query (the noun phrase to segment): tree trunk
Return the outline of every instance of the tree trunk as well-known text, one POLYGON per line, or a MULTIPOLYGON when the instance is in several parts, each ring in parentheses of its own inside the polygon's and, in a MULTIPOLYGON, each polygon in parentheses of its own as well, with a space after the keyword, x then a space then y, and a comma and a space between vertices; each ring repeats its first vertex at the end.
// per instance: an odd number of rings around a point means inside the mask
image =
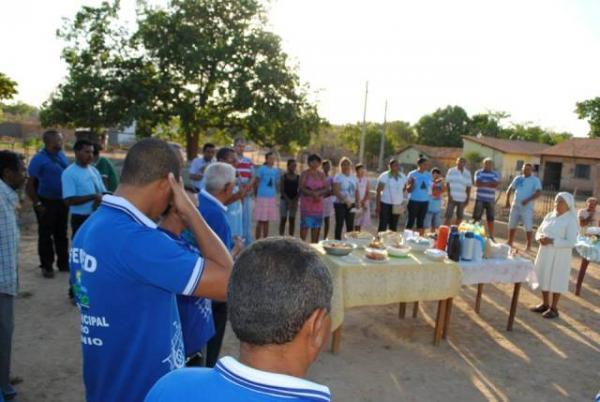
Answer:
POLYGON ((191 161, 198 156, 198 149, 199 135, 198 131, 191 132, 187 130, 185 134, 186 140, 186 145, 187 157, 188 161, 191 161))

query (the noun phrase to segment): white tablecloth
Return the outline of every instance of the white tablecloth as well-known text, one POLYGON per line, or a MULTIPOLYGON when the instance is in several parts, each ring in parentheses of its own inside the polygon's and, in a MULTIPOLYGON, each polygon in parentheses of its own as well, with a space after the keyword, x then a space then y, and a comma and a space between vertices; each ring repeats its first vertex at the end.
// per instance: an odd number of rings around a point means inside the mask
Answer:
POLYGON ((533 262, 525 258, 517 257, 518 258, 498 259, 485 259, 478 261, 462 261, 458 264, 462 268, 463 274, 462 284, 467 285, 489 283, 518 283, 527 281, 534 287, 537 283, 533 262))
POLYGON ((600 262, 600 243, 592 244, 589 238, 585 237, 579 237, 577 243, 575 244, 575 248, 580 256, 592 262, 600 262))

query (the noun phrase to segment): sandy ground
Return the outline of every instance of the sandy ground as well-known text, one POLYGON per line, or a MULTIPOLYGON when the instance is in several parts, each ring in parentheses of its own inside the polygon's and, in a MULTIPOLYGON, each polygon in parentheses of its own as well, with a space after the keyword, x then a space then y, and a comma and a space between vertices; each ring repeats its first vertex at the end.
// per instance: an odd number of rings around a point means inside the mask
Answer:
MULTIPOLYGON (((335 401, 557 401, 561 400, 590 401, 600 389, 600 267, 591 264, 580 298, 569 292, 561 302, 561 318, 552 322, 526 310, 538 301, 538 294, 525 287, 522 291, 514 331, 508 334, 505 329, 512 290, 512 285, 486 286, 480 317, 473 312, 476 287, 465 287, 455 302, 449 339, 438 347, 432 346, 434 303, 422 303, 418 319, 398 320, 397 305, 352 309, 346 313, 341 352, 337 356, 325 351, 311 369, 308 378, 331 387, 335 401)), ((16 301, 16 323, 13 352, 13 376, 21 377, 23 382, 15 386, 19 392, 18 401, 83 402, 78 319, 78 311, 67 301, 67 274, 59 273, 51 280, 42 278, 38 266, 35 226, 23 228, 20 263, 21 296, 16 301)), ((237 341, 228 329, 222 354, 237 355, 237 341)), ((572 287, 578 272, 572 271, 572 287)), ((578 268, 579 260, 574 258, 573 267, 578 268)))

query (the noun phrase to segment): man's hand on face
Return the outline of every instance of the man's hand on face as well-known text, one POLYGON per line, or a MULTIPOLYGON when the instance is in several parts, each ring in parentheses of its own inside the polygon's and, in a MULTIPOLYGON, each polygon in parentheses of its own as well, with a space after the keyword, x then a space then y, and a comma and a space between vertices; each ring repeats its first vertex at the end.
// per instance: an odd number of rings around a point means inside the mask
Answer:
POLYGON ((187 222, 193 216, 198 213, 195 205, 186 192, 182 181, 177 182, 177 181, 172 173, 169 173, 168 179, 173 194, 173 198, 172 205, 177 211, 183 219, 187 222))

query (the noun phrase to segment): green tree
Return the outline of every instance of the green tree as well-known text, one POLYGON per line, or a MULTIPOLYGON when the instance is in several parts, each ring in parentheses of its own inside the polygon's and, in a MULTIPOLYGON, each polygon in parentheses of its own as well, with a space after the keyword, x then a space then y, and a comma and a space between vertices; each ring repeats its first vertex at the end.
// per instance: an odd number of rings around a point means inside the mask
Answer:
POLYGON ((417 141, 421 144, 435 146, 462 147, 462 140, 461 136, 469 134, 470 119, 465 110, 459 106, 446 106, 448 107, 438 109, 433 113, 421 117, 415 126, 418 136, 417 141))
POLYGON ((14 103, 8 104, 0 104, 0 111, 7 114, 11 114, 15 119, 19 120, 34 119, 39 116, 39 109, 36 107, 20 101, 14 103))
POLYGON ((9 78, 8 76, 0 72, 0 101, 10 99, 17 94, 17 83, 9 78))
POLYGON ((588 134, 590 138, 600 138, 600 97, 595 97, 595 98, 576 103, 576 112, 580 120, 581 119, 586 119, 590 126, 590 130, 588 134))
POLYGON ((501 121, 511 116, 505 112, 488 112, 486 113, 482 113, 471 116, 469 127, 469 135, 476 135, 480 134, 489 137, 503 137, 503 129, 501 125, 501 121))

